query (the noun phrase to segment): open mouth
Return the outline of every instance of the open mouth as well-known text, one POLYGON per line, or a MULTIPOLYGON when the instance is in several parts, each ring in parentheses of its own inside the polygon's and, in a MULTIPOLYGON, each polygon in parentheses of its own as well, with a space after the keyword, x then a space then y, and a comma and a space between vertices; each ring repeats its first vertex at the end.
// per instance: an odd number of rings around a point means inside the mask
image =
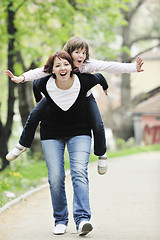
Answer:
POLYGON ((82 60, 78 60, 78 63, 82 63, 82 60))
POLYGON ((66 76, 68 74, 66 73, 60 73, 61 76, 66 76))

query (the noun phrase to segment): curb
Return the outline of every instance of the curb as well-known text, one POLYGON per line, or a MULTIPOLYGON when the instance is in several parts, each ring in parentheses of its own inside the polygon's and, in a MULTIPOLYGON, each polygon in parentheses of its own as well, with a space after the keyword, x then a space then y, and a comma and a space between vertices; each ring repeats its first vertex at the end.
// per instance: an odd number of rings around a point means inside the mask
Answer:
POLYGON ((23 194, 13 200, 12 200, 6 204, 2 207, 0 209, 0 214, 11 207, 12 206, 17 203, 31 195, 49 186, 49 184, 47 183, 45 184, 44 184, 36 188, 26 192, 26 193, 23 194))
MULTIPOLYGON (((33 194, 47 187, 49 187, 49 185, 50 184, 46 183, 42 185, 37 187, 38 188, 33 188, 35 189, 30 190, 23 194, 13 200, 12 200, 6 204, 2 207, 0 209, 0 214, 11 207, 12 206, 28 197, 33 194)), ((69 174, 70 172, 68 169, 66 172, 66 178, 69 174)))

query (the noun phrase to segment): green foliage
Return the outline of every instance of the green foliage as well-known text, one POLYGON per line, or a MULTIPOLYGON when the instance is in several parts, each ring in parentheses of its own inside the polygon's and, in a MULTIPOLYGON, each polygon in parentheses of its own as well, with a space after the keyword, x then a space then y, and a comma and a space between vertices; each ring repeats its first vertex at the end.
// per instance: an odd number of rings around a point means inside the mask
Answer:
POLYGON ((6 29, 7 27, 7 14, 6 10, 9 3, 13 2, 12 11, 16 12, 14 22, 17 30, 16 35, 15 51, 19 51, 27 68, 33 62, 38 61, 39 66, 43 65, 49 54, 54 51, 61 49, 64 43, 73 35, 79 35, 88 39, 93 39, 96 50, 100 49, 101 54, 104 50, 103 56, 109 49, 108 43, 114 40, 115 36, 115 30, 118 24, 124 24, 124 20, 121 13, 121 9, 126 9, 126 1, 121 1, 113 0, 115 1, 95 0, 94 5, 92 0, 84 1, 86 0, 77 0, 73 1, 63 0, 49 0, 51 1, 31 0, 22 1, 16 0, 14 1, 8 0, 1 2, 1 13, 0 24, 3 28, 0 29, 1 43, 0 48, 6 44, 8 38, 6 29), (101 51, 101 42, 106 42, 106 47, 101 51), (97 37, 101 36, 103 36, 101 40, 97 42, 97 37))
POLYGON ((130 56, 131 54, 131 52, 129 48, 125 46, 122 46, 121 48, 121 52, 126 53, 130 56))
POLYGON ((116 149, 119 150, 130 148, 135 147, 136 146, 135 139, 133 137, 129 138, 126 142, 125 140, 121 138, 117 138, 116 141, 116 149))
POLYGON ((126 143, 124 139, 120 138, 117 138, 116 141, 116 148, 119 150, 124 148, 125 144, 126 143))
POLYGON ((85 36, 86 39, 90 39, 92 45, 94 49, 94 53, 98 58, 107 60, 110 59, 115 59, 117 52, 117 48, 109 45, 114 41, 120 25, 125 25, 128 23, 124 19, 121 10, 128 10, 126 3, 131 1, 116 1, 118 0, 110 1, 100 0, 94 1, 94 5, 92 0, 87 1, 83 0, 84 1, 78 0, 77 5, 78 11, 75 18, 75 25, 79 27, 79 21, 81 21, 81 27, 75 28, 75 34, 78 35, 85 36))

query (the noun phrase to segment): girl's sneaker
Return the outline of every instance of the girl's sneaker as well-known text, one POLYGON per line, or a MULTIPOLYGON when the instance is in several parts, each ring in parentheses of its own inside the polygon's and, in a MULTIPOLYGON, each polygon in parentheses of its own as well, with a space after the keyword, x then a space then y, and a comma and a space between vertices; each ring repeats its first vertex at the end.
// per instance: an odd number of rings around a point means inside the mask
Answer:
POLYGON ((6 156, 6 159, 9 161, 15 160, 20 154, 27 150, 27 148, 23 146, 18 143, 6 156))
POLYGON ((107 156, 99 156, 98 161, 98 163, 97 170, 100 175, 104 175, 107 171, 108 166, 107 163, 107 156))

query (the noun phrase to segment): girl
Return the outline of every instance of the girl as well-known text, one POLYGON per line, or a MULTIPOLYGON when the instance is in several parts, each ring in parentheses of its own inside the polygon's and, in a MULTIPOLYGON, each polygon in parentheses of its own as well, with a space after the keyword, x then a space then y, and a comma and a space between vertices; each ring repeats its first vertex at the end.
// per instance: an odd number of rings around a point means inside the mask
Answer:
MULTIPOLYGON (((113 73, 124 73, 139 72, 143 71, 142 68, 143 62, 140 57, 137 58, 136 63, 125 63, 111 62, 95 60, 89 58, 89 47, 87 43, 82 39, 78 37, 73 37, 69 39, 63 49, 68 52, 73 59, 74 71, 78 71, 82 72, 91 73, 95 71, 103 71, 113 73)), ((88 117, 91 126, 93 130, 94 140, 94 154, 99 156, 98 161, 98 170, 99 174, 104 174, 107 170, 106 142, 104 128, 100 113, 93 95, 87 92, 88 117)), ((6 158, 10 161, 18 157, 26 148, 30 147, 34 137, 35 131, 40 120, 39 115, 42 109, 45 108, 46 103, 44 98, 33 111, 30 115, 20 139, 19 144, 12 150, 7 154, 6 158)), ((10 76, 13 81, 17 83, 27 81, 32 81, 41 77, 47 76, 48 74, 44 67, 31 70, 23 74, 19 77, 14 76, 13 74, 6 70, 6 74, 10 76)))

